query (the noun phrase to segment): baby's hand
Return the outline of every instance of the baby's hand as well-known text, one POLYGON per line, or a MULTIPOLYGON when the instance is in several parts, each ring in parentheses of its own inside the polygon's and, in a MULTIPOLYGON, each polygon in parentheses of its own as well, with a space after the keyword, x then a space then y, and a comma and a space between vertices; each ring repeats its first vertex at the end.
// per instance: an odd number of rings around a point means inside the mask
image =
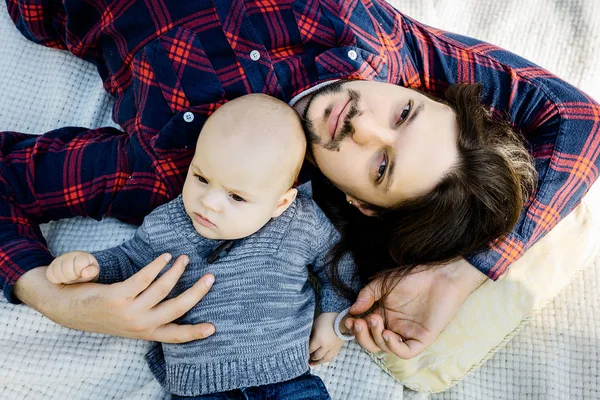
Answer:
POLYGON ((338 313, 332 312, 328 313, 322 313, 314 321, 309 345, 310 359, 310 365, 314 366, 328 362, 334 359, 339 353, 343 345, 344 341, 335 334, 334 327, 334 323, 338 313))
POLYGON ((46 271, 46 276, 49 281, 58 284, 71 284, 91 281, 96 279, 99 274, 99 266, 97 261, 94 256, 89 253, 80 251, 74 251, 62 255, 54 259, 46 271))

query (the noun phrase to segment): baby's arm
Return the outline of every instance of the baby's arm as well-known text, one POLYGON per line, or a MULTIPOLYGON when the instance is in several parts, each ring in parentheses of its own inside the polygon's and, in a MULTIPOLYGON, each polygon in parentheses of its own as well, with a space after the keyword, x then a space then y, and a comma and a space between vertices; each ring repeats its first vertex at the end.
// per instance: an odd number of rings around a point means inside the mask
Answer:
POLYGON ((132 276, 141 268, 151 262, 155 257, 146 227, 147 219, 153 215, 152 213, 137 230, 132 238, 118 246, 91 254, 87 252, 77 251, 66 253, 56 258, 46 270, 46 277, 50 282, 58 284, 70 284, 94 281, 101 283, 114 283, 123 281, 132 276))
POLYGON ((92 254, 81 251, 73 251, 62 255, 54 259, 46 271, 46 276, 49 281, 56 284, 70 284, 86 282, 96 280, 99 274, 99 267, 98 262, 92 254))
POLYGON ((339 313, 335 312, 326 312, 319 315, 315 320, 313 324, 309 346, 310 358, 310 365, 314 366, 331 361, 338 355, 345 341, 352 337, 350 331, 349 333, 343 323, 344 319, 338 320, 339 313), (339 329, 336 333, 335 327, 336 323, 339 329), (345 339, 340 338, 341 335, 345 335, 345 339), (339 337, 337 332, 341 332, 339 337))
MULTIPOLYGON (((314 321, 309 348, 310 353, 311 365, 315 365, 331 361, 338 355, 345 340, 349 340, 354 337, 346 331, 343 321, 352 301, 338 293, 329 278, 330 261, 328 255, 329 250, 339 239, 339 234, 332 224, 316 204, 314 204, 316 220, 316 243, 314 247, 316 256, 312 263, 313 271, 318 277, 320 282, 320 306, 322 313, 314 321)), ((347 287, 355 291, 359 290, 355 276, 355 266, 352 256, 344 255, 338 265, 338 278, 342 280, 347 287)))

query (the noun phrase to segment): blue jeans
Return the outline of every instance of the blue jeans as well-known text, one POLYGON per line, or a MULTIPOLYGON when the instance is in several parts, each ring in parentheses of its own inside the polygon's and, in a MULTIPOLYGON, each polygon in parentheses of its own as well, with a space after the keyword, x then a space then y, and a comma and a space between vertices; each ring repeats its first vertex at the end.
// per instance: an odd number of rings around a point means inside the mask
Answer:
POLYGON ((291 380, 283 382, 260 386, 243 388, 230 391, 191 397, 172 395, 172 400, 331 400, 331 399, 324 384, 320 378, 308 372, 300 376, 291 380))

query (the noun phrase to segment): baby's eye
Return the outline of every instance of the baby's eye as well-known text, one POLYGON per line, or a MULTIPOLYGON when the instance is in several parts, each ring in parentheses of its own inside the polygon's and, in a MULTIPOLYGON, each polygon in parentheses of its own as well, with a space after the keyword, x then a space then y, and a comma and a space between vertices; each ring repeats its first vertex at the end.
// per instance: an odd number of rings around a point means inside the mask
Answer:
POLYGON ((230 195, 233 200, 237 202, 243 202, 246 200, 244 199, 238 195, 234 194, 232 194, 230 195))
POLYGON ((195 175, 197 178, 199 182, 207 184, 208 183, 206 179, 203 177, 199 175, 195 175))

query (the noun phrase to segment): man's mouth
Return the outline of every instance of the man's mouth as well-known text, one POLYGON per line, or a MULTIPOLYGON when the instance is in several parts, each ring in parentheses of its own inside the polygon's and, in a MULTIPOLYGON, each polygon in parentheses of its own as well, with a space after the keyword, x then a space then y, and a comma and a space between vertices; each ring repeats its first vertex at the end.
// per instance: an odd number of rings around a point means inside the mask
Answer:
POLYGON ((194 213, 194 218, 197 223, 207 228, 212 228, 216 227, 216 225, 206 218, 200 214, 198 213, 194 213))
POLYGON ((328 120, 328 126, 331 142, 335 139, 336 134, 340 129, 343 124, 348 113, 350 109, 351 97, 336 104, 331 113, 328 120))

